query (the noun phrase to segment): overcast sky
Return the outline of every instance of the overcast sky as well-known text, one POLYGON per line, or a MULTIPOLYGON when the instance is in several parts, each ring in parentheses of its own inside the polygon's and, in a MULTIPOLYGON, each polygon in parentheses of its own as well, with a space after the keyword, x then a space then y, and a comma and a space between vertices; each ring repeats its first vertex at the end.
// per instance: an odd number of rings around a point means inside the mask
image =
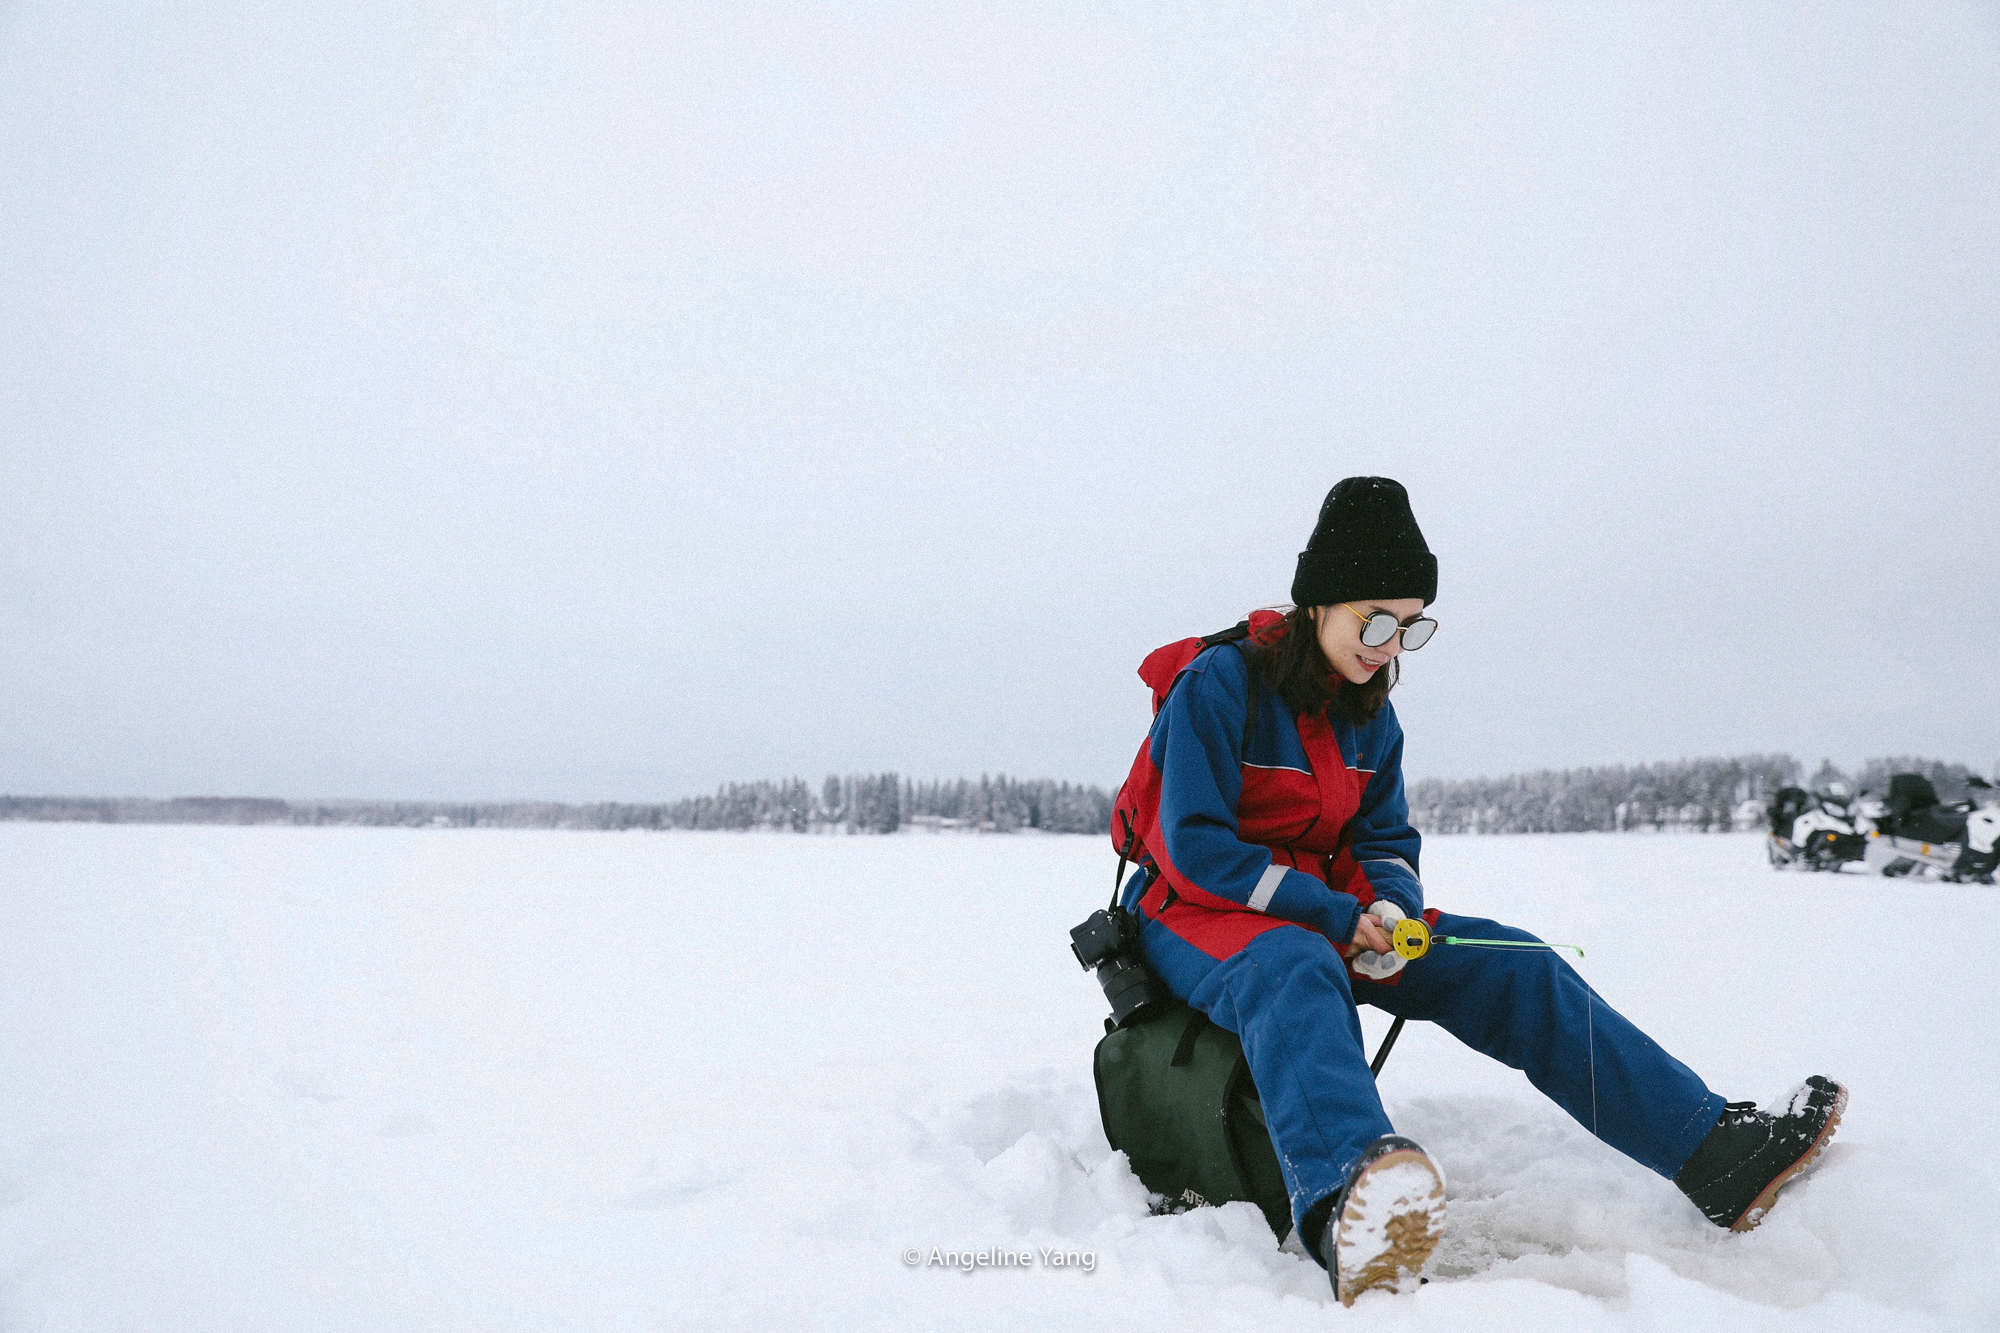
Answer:
POLYGON ((1848 763, 1888 752, 2000 760, 2000 28, 1994 5, 855 5, 110 3, 0 2, 0 791, 649 800, 745 778, 859 769, 1119 780, 1149 719, 1136 665, 1151 648, 1281 601, 1324 492, 1349 473, 1402 479, 1441 566, 1438 634, 1397 692, 1413 778, 1776 749, 1848 763))

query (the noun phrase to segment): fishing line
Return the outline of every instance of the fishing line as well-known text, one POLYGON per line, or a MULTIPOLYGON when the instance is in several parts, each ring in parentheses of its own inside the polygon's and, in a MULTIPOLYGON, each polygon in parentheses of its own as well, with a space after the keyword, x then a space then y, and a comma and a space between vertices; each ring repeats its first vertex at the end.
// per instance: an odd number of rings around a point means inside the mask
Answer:
POLYGON ((1592 1110, 1592 1128, 1594 1136, 1598 1136, 1597 1091, 1595 1078, 1594 1055, 1594 991, 1586 981, 1587 1023, 1592 1110))

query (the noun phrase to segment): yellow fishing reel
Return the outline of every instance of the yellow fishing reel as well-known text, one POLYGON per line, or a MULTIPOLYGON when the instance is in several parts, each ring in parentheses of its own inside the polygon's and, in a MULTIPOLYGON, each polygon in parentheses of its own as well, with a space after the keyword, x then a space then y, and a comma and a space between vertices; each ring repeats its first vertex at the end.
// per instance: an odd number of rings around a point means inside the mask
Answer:
POLYGON ((1580 960, 1585 956, 1580 946, 1528 941, 1459 937, 1450 935, 1434 936, 1425 921, 1419 917, 1403 917, 1393 923, 1390 939, 1394 952, 1405 960, 1415 960, 1424 957, 1435 943, 1440 944, 1490 948, 1543 949, 1561 952, 1574 952, 1580 960))
POLYGON ((1406 960, 1419 959, 1427 954, 1431 946, 1431 932, 1422 917, 1405 916, 1392 923, 1391 943, 1395 953, 1406 960))

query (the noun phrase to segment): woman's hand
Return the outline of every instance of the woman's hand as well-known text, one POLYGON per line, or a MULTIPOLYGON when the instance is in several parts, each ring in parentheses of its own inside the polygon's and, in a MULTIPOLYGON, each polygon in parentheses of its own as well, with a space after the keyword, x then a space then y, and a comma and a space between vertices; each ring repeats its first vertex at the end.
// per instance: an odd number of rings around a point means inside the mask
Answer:
POLYGON ((1361 951, 1372 951, 1382 955, 1393 952, 1388 933, 1375 916, 1364 911, 1358 918, 1351 943, 1340 951, 1348 958, 1361 951))

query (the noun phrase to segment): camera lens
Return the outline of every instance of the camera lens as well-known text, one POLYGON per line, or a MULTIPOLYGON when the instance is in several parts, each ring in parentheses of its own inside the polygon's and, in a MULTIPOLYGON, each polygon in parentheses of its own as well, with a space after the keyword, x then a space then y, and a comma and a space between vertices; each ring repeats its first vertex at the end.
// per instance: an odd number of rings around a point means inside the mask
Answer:
POLYGON ((1144 966, 1133 960, 1113 957, 1097 969, 1097 978, 1111 1007, 1113 1023, 1121 1028, 1145 1015, 1162 1002, 1161 990, 1144 966))

